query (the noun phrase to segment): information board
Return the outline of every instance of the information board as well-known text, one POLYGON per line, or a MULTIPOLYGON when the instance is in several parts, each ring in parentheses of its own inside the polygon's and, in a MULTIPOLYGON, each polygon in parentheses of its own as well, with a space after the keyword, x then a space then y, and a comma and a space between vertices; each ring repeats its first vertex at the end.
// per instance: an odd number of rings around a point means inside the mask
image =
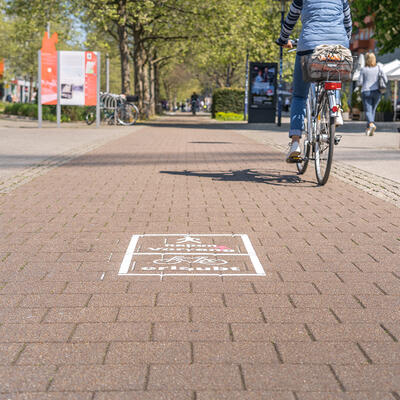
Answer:
POLYGON ((60 51, 59 60, 59 65, 60 89, 61 93, 60 100, 61 105, 96 105, 97 91, 97 55, 93 52, 67 51, 60 51))

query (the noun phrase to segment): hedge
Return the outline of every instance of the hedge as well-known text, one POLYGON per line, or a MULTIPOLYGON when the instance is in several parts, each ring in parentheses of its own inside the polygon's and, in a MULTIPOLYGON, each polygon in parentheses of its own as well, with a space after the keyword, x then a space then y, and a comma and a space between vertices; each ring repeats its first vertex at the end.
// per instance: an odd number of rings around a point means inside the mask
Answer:
MULTIPOLYGON (((4 114, 12 115, 25 116, 37 119, 38 115, 38 108, 37 104, 23 103, 14 103, 12 104, 7 104, 4 110, 4 114)), ((64 122, 76 121, 80 121, 84 120, 86 115, 87 107, 73 106, 63 106, 62 109, 61 121, 64 122)), ((42 114, 43 120, 56 121, 56 106, 52 106, 44 105, 42 108, 42 114)))
POLYGON ((212 114, 212 118, 216 118, 216 114, 220 112, 229 113, 242 114, 244 109, 245 92, 244 89, 224 88, 214 90, 212 101, 212 108, 211 110, 212 114))
POLYGON ((220 112, 216 113, 216 118, 217 120, 230 121, 243 121, 244 119, 244 114, 233 113, 229 113, 220 112))

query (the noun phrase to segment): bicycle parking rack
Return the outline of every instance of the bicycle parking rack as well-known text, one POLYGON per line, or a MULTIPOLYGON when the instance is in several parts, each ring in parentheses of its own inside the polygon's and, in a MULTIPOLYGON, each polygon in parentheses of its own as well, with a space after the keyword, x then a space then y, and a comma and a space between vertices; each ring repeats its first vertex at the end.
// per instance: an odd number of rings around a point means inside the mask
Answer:
POLYGON ((114 94, 110 93, 102 93, 100 96, 100 108, 108 113, 113 116, 113 124, 116 125, 117 123, 117 109, 119 105, 123 102, 123 99, 121 95, 114 94))

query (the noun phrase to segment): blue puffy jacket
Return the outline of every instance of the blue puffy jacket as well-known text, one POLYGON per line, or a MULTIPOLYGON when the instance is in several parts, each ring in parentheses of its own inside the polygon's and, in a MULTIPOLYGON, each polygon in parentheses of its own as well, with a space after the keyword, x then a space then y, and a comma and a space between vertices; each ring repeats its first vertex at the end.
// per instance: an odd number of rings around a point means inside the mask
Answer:
POLYGON ((349 48, 349 40, 351 36, 352 21, 351 20, 350 8, 347 0, 293 0, 288 14, 283 25, 278 43, 283 44, 287 43, 290 35, 300 15, 303 26, 298 45, 298 52, 312 50, 317 46, 323 44, 340 44, 349 48))

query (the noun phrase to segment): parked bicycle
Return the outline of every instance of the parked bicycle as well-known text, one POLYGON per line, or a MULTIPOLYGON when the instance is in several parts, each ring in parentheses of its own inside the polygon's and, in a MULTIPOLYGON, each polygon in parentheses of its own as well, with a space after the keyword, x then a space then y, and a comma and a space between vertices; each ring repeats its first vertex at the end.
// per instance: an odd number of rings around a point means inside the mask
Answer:
MULTIPOLYGON (((334 146, 339 144, 342 136, 336 134, 336 126, 341 115, 341 100, 340 91, 342 87, 342 82, 351 78, 353 67, 353 59, 350 52, 345 51, 337 46, 330 46, 324 45, 316 49, 313 54, 307 55, 302 57, 303 78, 311 83, 306 105, 306 115, 304 123, 305 134, 300 138, 300 145, 302 152, 299 157, 294 158, 292 162, 296 162, 298 174, 305 174, 310 160, 314 160, 317 181, 319 185, 324 185, 328 180, 332 165, 334 146)), ((298 45, 295 40, 292 45, 298 45)))
MULTIPOLYGON (((100 119, 107 122, 110 125, 116 124, 128 126, 133 125, 136 123, 139 116, 139 111, 134 102, 138 101, 138 96, 128 96, 105 93, 101 93, 100 98, 100 119)), ((94 106, 88 109, 85 119, 87 124, 90 125, 96 121, 96 107, 94 106)))

